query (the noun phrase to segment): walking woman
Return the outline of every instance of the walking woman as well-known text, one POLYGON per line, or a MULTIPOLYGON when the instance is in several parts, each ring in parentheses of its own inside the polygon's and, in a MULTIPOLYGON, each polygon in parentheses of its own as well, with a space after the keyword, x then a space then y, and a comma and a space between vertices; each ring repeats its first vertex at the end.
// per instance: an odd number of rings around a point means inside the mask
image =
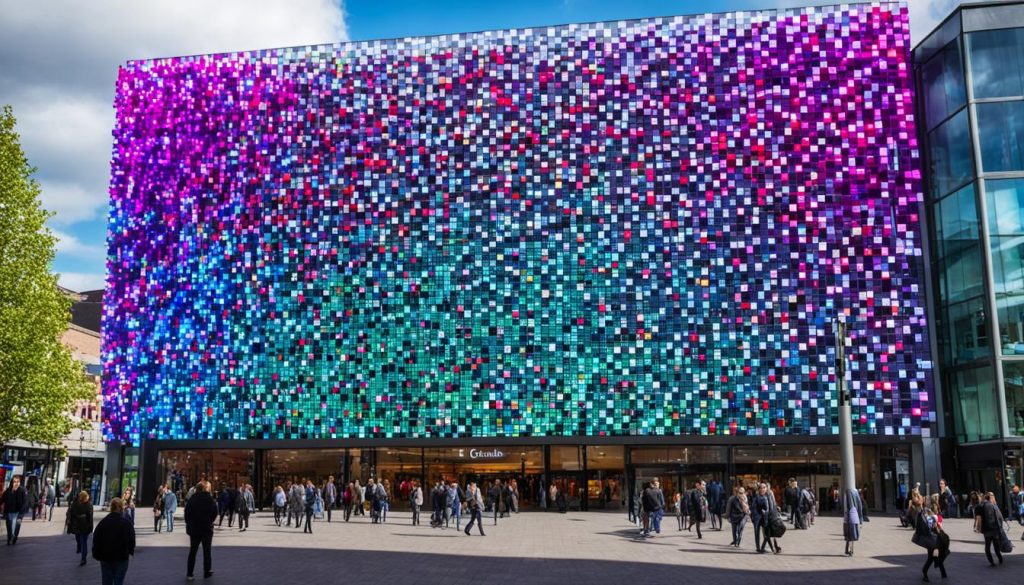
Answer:
POLYGON ((761 483, 758 487, 757 495, 754 499, 754 505, 751 511, 751 516, 755 529, 755 542, 758 553, 765 553, 765 547, 770 548, 775 555, 781 551, 771 530, 771 522, 773 514, 778 515, 778 511, 774 504, 774 499, 770 497, 767 484, 761 483))
POLYGON ((342 495, 342 504, 345 522, 349 522, 352 514, 355 500, 354 491, 354 483, 350 481, 342 495))
POLYGON ((735 488, 734 493, 729 499, 725 507, 727 516, 731 524, 733 539, 730 545, 740 549, 742 536, 750 511, 745 490, 741 485, 735 488))
POLYGON ((160 533, 161 531, 164 512, 164 487, 160 486, 154 500, 153 509, 152 507, 154 522, 154 533, 160 533))
POLYGON ((136 505, 134 491, 134 487, 128 486, 124 491, 121 499, 123 507, 123 513, 125 517, 132 525, 134 528, 135 520, 135 511, 136 505))
POLYGON ((76 536, 76 552, 80 553, 80 566, 84 566, 87 561, 89 535, 93 533, 94 525, 93 508, 88 491, 81 491, 76 500, 69 508, 67 513, 68 523, 68 532, 76 536))
POLYGON ((423 504, 423 494, 422 489, 418 481, 413 484, 413 488, 410 494, 410 500, 412 511, 412 523, 414 526, 420 524, 420 511, 423 504))
POLYGON ((281 524, 281 520, 286 511, 287 499, 283 487, 279 485, 275 487, 274 498, 274 514, 275 522, 279 527, 281 524))
POLYGON ((929 507, 925 506, 918 511, 915 518, 913 543, 926 549, 927 557, 922 569, 923 581, 929 582, 928 572, 933 564, 938 567, 943 578, 947 576, 944 564, 944 557, 939 556, 939 549, 938 533, 940 529, 936 517, 929 507))
POLYGON ((846 490, 843 500, 843 514, 844 522, 843 527, 844 539, 846 543, 845 548, 845 554, 852 557, 854 553, 854 544, 859 538, 859 532, 862 524, 863 512, 863 503, 856 489, 846 490))

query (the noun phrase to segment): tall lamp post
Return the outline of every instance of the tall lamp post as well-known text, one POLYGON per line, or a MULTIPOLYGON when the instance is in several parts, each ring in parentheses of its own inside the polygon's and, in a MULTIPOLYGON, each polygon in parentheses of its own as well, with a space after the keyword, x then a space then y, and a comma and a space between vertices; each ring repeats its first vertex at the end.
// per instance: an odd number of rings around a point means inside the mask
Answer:
POLYGON ((856 490, 856 484, 852 429, 852 418, 851 397, 845 382, 846 361, 845 352, 846 326, 841 320, 836 322, 836 371, 839 402, 840 450, 843 494, 856 490))

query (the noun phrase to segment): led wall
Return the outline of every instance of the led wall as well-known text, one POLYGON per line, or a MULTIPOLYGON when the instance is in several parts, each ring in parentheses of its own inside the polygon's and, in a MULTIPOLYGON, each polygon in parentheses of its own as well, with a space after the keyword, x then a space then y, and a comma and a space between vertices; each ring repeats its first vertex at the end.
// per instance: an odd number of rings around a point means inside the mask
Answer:
POLYGON ((918 209, 921 185, 912 105, 907 9, 898 3, 661 18, 130 62, 117 81, 104 342, 106 435, 120 440, 276 438, 689 435, 829 435, 837 432, 832 322, 842 314, 850 324, 850 379, 859 434, 928 435, 933 417, 918 209))

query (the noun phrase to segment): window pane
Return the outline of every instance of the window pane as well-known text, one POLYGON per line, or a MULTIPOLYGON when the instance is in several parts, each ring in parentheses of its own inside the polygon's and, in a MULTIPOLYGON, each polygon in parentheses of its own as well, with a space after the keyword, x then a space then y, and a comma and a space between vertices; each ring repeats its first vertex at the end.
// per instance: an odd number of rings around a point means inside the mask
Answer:
POLYGON ((954 40, 929 60, 921 69, 922 83, 924 88, 927 126, 930 129, 965 103, 966 99, 963 74, 959 46, 959 40, 954 40))
POLYGON ((991 240, 991 249, 992 255, 994 288, 996 293, 1014 293, 1024 290, 1024 236, 1003 236, 999 237, 993 236, 991 240))
POLYGON ((959 191, 940 201, 936 207, 938 215, 936 222, 937 236, 940 247, 939 251, 940 257, 955 256, 965 249, 977 244, 979 239, 979 223, 976 206, 974 185, 970 184, 959 191))
POLYGON ((975 98, 1004 97, 1024 94, 1024 33, 1024 29, 1003 29, 971 33, 967 35, 972 75, 972 84, 975 98))
POLYGON ((1007 407, 1007 413, 1010 435, 1024 436, 1024 362, 1010 361, 1003 361, 1003 368, 1007 407))
POLYGON ((940 278, 943 282, 944 295, 940 300, 945 303, 955 303, 979 296, 984 292, 982 276, 981 246, 976 244, 959 250, 954 253, 947 253, 941 264, 940 278))
POLYGON ((953 365, 964 363, 990 355, 988 325, 981 297, 949 306, 940 312, 940 319, 937 332, 944 356, 948 364, 953 365))
POLYGON ((990 233, 994 235, 1007 235, 1024 234, 1024 179, 1008 179, 1006 180, 988 180, 985 185, 986 189, 990 233))
POLYGON ((1024 101, 977 104, 978 132, 982 158, 982 167, 985 172, 994 172, 1024 170, 1024 101))
POLYGON ((997 297, 998 322, 1000 334, 1000 345, 1003 355, 1024 355, 1024 294, 1016 294, 1014 295, 1001 295, 997 297))
POLYGON ((954 414, 957 437, 961 442, 968 442, 993 439, 999 437, 998 400, 995 391, 992 368, 986 367, 955 373, 949 376, 954 408, 954 414))
POLYGON ((968 128, 966 108, 939 126, 929 134, 931 177, 931 194, 933 199, 937 199, 970 179, 974 172, 968 128))

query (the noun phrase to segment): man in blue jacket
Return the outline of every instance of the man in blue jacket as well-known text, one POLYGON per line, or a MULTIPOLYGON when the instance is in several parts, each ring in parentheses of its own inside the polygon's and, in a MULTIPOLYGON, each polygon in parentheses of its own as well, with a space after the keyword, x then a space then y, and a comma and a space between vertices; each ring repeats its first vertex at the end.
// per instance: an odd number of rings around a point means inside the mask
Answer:
POLYGON ((168 489, 165 494, 163 503, 164 507, 163 511, 165 516, 165 521, 168 533, 173 532, 173 522, 178 503, 176 495, 174 491, 168 489))

